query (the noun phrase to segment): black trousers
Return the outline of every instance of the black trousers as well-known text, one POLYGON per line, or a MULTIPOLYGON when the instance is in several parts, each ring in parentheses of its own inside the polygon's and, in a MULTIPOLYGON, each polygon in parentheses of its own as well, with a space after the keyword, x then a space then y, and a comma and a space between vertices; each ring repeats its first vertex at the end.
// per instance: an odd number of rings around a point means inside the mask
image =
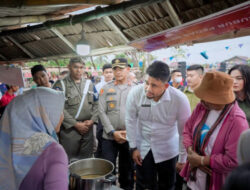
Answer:
POLYGON ((100 120, 99 118, 96 132, 96 137, 98 141, 98 144, 97 149, 95 153, 95 157, 97 158, 101 158, 102 156, 102 146, 103 136, 102 138, 103 130, 103 126, 100 120))
MULTIPOLYGON (((120 144, 113 140, 109 140, 103 139, 102 144, 102 154, 103 158, 108 160, 111 161, 116 167, 116 160, 119 152, 119 161, 118 166, 119 176, 118 180, 120 184, 120 187, 125 190, 132 190, 134 185, 134 171, 133 162, 129 149, 128 141, 122 144, 120 144)), ((115 174, 116 174, 115 170, 117 170, 115 168, 114 173, 115 174)))
POLYGON ((180 176, 179 173, 176 173, 176 177, 175 190, 182 190, 183 189, 183 185, 185 182, 183 178, 183 177, 180 176))
POLYGON ((182 190, 183 189, 183 185, 185 182, 183 178, 183 177, 180 176, 179 173, 176 173, 176 177, 175 190, 182 190))
POLYGON ((175 157, 169 160, 161 162, 156 164, 153 157, 152 151, 150 150, 149 152, 143 160, 142 165, 143 166, 136 165, 136 190, 143 190, 147 189, 152 190, 174 190, 176 178, 176 165, 177 157, 175 157))

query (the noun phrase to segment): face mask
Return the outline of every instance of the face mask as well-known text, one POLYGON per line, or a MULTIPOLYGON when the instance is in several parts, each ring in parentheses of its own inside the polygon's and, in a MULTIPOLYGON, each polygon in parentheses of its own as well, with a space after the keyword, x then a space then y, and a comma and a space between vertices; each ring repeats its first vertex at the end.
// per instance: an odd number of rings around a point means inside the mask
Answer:
POLYGON ((174 79, 176 83, 181 83, 182 81, 182 77, 177 77, 174 79))

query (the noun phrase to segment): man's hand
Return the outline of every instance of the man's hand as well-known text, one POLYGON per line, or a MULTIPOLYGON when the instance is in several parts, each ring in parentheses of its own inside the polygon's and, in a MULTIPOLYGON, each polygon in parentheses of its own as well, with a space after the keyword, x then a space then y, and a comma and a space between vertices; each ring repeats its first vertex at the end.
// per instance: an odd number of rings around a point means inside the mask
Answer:
POLYGON ((132 157, 134 161, 137 165, 142 166, 142 160, 139 150, 138 151, 137 149, 133 151, 132 156, 132 157))
POLYGON ((82 123, 84 123, 89 127, 93 126, 94 122, 91 120, 86 120, 82 123))
POLYGON ((117 143, 122 144, 126 142, 127 141, 126 138, 126 131, 124 130, 120 131, 115 131, 113 134, 114 139, 117 143))
POLYGON ((80 134, 83 135, 88 132, 89 128, 84 122, 77 122, 74 127, 75 127, 80 134))
POLYGON ((184 167, 185 163, 183 163, 177 162, 176 165, 176 170, 178 174, 182 169, 184 167))

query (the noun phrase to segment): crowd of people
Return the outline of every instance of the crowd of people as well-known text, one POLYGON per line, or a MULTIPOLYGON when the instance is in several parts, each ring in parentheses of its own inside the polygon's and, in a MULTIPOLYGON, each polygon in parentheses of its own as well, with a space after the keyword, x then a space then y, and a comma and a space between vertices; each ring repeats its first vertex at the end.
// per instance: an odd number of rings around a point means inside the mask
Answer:
POLYGON ((118 175, 119 186, 125 190, 131 190, 135 188, 139 190, 180 190, 184 189, 199 190, 217 190, 246 189, 250 188, 249 178, 250 174, 250 152, 247 147, 250 137, 249 125, 250 121, 250 67, 246 65, 237 65, 233 67, 226 73, 215 71, 205 72, 202 65, 192 65, 187 68, 185 77, 179 69, 171 71, 167 64, 160 61, 154 61, 147 69, 143 83, 138 83, 135 74, 130 70, 128 62, 125 58, 118 58, 103 66, 103 80, 96 84, 85 76, 84 65, 81 59, 72 58, 68 66, 68 72, 58 80, 51 83, 46 69, 41 65, 37 65, 31 68, 32 78, 38 86, 16 97, 15 93, 19 87, 9 85, 0 102, 0 107, 2 111, 0 123, 0 189, 6 190, 25 189, 57 189, 64 190, 68 189, 68 164, 77 160, 95 157, 102 158, 110 161, 118 168, 113 171, 113 175, 118 175))

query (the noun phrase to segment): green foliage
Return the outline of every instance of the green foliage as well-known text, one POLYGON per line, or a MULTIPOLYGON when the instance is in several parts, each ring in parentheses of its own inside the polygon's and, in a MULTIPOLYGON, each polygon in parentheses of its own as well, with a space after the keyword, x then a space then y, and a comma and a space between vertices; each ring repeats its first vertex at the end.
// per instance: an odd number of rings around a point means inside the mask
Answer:
POLYGON ((54 61, 56 60, 43 61, 37 62, 29 62, 25 63, 25 66, 29 67, 33 67, 35 65, 41 64, 46 67, 66 67, 69 63, 69 59, 57 59, 59 60, 54 61))
POLYGON ((117 58, 127 58, 127 56, 123 53, 119 54, 118 54, 114 57, 117 58))
MULTIPOLYGON (((143 52, 133 51, 134 52, 129 52, 117 54, 116 53, 115 58, 125 58, 127 59, 129 64, 132 63, 133 63, 133 67, 137 67, 144 73, 146 66, 146 62, 147 62, 151 63, 155 58, 155 57, 148 53, 143 52), (143 61, 143 67, 139 68, 139 64, 138 66, 139 61, 143 61)), ((93 64, 94 63, 96 69, 97 67, 100 71, 104 64, 109 63, 111 63, 110 56, 104 55, 101 56, 97 56, 92 59, 89 57, 88 58, 84 58, 85 66, 89 68, 93 67, 93 64), (92 64, 92 60, 93 60, 93 63, 92 64)), ((60 59, 56 60, 42 61, 33 62, 29 62, 25 63, 25 66, 29 67, 33 67, 34 65, 41 64, 46 67, 67 67, 68 64, 70 59, 60 59)))

